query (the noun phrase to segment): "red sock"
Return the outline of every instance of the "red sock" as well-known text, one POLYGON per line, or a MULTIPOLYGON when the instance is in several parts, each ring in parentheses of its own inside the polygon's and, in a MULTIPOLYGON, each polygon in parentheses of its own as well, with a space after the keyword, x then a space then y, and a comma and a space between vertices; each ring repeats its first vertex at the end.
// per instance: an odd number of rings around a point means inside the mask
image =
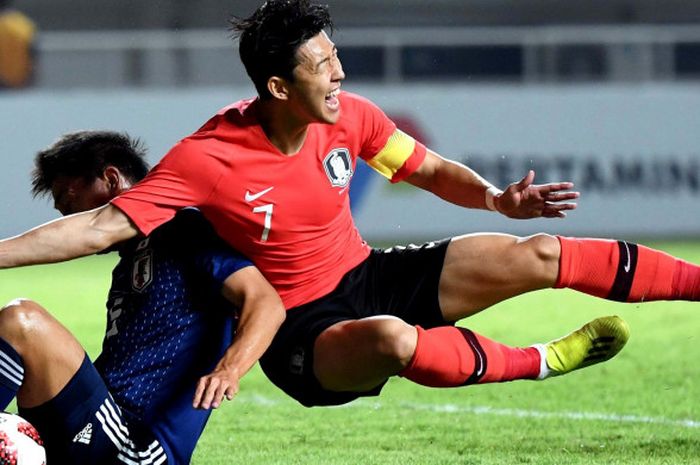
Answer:
POLYGON ((558 237, 561 245, 560 270, 558 278, 554 287, 561 288, 567 287, 589 294, 617 301, 630 302, 661 300, 685 300, 696 301, 700 300, 700 267, 662 252, 643 246, 622 241, 558 237))
POLYGON ((519 379, 536 379, 540 372, 540 353, 533 347, 523 349, 506 346, 474 333, 468 329, 448 326, 425 330, 417 325, 418 339, 415 352, 409 365, 398 374, 424 386, 441 387, 452 387, 478 383, 488 383, 508 381, 519 379))

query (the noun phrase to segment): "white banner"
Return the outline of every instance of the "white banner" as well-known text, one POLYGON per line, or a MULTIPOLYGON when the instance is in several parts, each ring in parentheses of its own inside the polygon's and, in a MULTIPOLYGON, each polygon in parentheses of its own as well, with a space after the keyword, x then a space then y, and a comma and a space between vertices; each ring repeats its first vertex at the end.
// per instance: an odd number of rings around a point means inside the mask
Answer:
MULTIPOLYGON (((700 88, 696 86, 633 85, 629 86, 357 86, 347 83, 345 88, 363 94, 378 103, 405 130, 424 140, 429 147, 449 158, 469 164, 500 188, 523 177, 529 168, 537 170, 536 182, 572 180, 582 193, 578 208, 563 220, 509 220, 493 213, 464 210, 402 183, 393 186, 364 166, 356 173, 351 190, 356 221, 367 240, 412 241, 478 231, 498 231, 526 234, 542 231, 564 234, 627 237, 700 237, 700 88)), ((33 200, 30 195, 30 174, 34 154, 66 131, 90 128, 123 130, 142 138, 150 148, 150 162, 156 162, 174 142, 200 126, 214 112, 229 102, 252 95, 251 88, 197 90, 94 92, 28 92, 0 94, 0 160, 0 237, 16 234, 57 216, 48 200, 33 200)))
POLYGON ((357 88, 360 92, 377 102, 391 115, 425 141, 428 146, 444 156, 467 164, 501 188, 525 175, 530 168, 536 170, 536 182, 573 181, 582 195, 575 210, 565 219, 511 220, 492 213, 461 209, 416 189, 393 186, 374 175, 354 203, 356 221, 365 236, 371 238, 413 240, 417 238, 432 238, 479 231, 497 231, 526 234, 544 231, 558 234, 637 237, 700 237, 700 87, 629 86, 623 87, 455 87, 402 87, 398 89, 357 88))

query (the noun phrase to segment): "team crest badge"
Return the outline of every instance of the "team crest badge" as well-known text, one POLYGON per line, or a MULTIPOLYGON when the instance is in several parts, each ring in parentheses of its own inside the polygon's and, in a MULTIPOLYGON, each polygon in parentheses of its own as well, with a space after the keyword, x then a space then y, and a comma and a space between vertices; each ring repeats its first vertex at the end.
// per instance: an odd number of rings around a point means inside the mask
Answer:
POLYGON ((349 183, 353 175, 352 163, 349 150, 345 148, 339 148, 331 151, 325 158, 323 162, 324 168, 332 186, 337 187, 346 187, 349 183))
POLYGON ((146 248, 148 244, 147 239, 138 245, 137 250, 140 252, 134 259, 132 271, 132 287, 136 292, 141 292, 150 285, 153 279, 153 268, 152 251, 150 248, 146 248))

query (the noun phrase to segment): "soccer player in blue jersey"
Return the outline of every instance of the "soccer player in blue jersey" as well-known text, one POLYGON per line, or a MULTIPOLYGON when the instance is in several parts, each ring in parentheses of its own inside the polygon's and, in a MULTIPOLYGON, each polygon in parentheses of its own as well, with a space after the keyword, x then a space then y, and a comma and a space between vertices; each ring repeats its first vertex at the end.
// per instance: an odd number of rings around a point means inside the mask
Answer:
MULTIPOLYGON (((231 399, 237 393, 239 380, 266 350, 286 314, 277 294, 253 264, 221 241, 197 210, 187 209, 145 238, 140 236, 115 246, 121 257, 115 268, 107 302, 107 322, 102 354, 92 363, 75 337, 36 302, 19 298, 0 310, 0 406, 4 409, 16 394, 20 414, 36 426, 46 446, 49 464, 187 464, 212 410, 225 398, 231 399)), ((68 134, 37 155, 33 177, 34 195, 52 194, 57 210, 66 215, 101 206, 142 178, 148 170, 140 143, 125 135, 106 131, 85 131, 68 134)))

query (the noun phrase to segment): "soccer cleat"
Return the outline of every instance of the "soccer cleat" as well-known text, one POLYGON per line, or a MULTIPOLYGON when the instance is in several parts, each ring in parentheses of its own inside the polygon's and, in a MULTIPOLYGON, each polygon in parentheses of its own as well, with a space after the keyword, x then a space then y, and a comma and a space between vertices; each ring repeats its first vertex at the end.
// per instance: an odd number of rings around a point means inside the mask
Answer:
POLYGON ((538 347, 543 355, 547 366, 543 365, 539 379, 557 376, 607 360, 615 356, 624 346, 629 338, 629 328, 626 322, 617 316, 608 316, 596 319, 588 323, 564 337, 547 343, 538 347))

